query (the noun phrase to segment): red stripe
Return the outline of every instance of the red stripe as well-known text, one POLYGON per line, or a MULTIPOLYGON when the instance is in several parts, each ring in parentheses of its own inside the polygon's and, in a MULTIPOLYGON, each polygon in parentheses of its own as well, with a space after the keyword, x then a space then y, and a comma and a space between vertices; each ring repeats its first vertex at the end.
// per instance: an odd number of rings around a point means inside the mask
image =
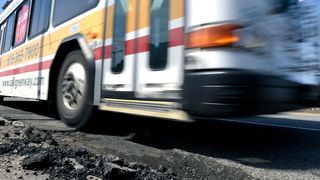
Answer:
MULTIPOLYGON (((101 47, 94 49, 94 56, 95 60, 101 60, 101 59, 103 48, 101 47)), ((111 46, 109 45, 110 46, 106 46, 104 50, 105 50, 104 60, 105 59, 111 58, 111 46)))
MULTIPOLYGON (((142 37, 141 37, 127 41, 126 40, 125 49, 125 55, 129 55, 137 53, 145 52, 149 51, 149 36, 144 36, 142 37), (137 41, 137 49, 135 46, 135 41, 137 41)), ((107 59, 111 58, 112 48, 112 46, 110 45, 105 47, 105 54, 104 58, 107 59)), ((95 54, 96 60, 97 60, 99 56, 95 54)), ((95 52, 99 52, 100 53, 99 51, 95 51, 95 52)), ((99 47, 98 49, 100 49, 99 47)))
POLYGON ((12 75, 14 72, 14 70, 7 70, 9 71, 0 72, 0 77, 12 75))
POLYGON ((94 56, 95 60, 97 60, 101 59, 102 51, 103 50, 102 47, 100 47, 95 49, 94 50, 94 56))
POLYGON ((133 40, 129 40, 125 42, 125 55, 128 55, 135 54, 135 41, 138 39, 131 39, 133 40))
POLYGON ((28 65, 23 67, 17 68, 14 69, 1 72, 0 73, 0 77, 14 75, 21 74, 25 73, 32 72, 40 70, 45 70, 50 68, 52 63, 52 60, 48 60, 50 61, 47 61, 39 63, 28 65))
MULTIPOLYGON (((148 35, 146 36, 145 36, 130 40, 126 41, 125 46, 125 55, 129 55, 137 53, 140 53, 149 51, 149 35, 148 35), (137 44, 137 47, 135 47, 135 44, 137 44)), ((184 27, 178 27, 180 28, 173 29, 169 31, 169 47, 173 47, 180 46, 184 44, 184 27)), ((104 58, 107 59, 111 58, 112 48, 112 46, 110 45, 105 47, 105 54, 104 58)), ((102 49, 100 48, 99 48, 93 52, 95 52, 95 57, 96 59, 100 59, 100 54, 102 49)))
POLYGON ((41 66, 42 64, 41 69, 42 70, 50 69, 50 68, 52 64, 53 60, 48 60, 50 61, 40 62, 42 63, 41 66))
POLYGON ((112 46, 110 45, 108 46, 106 46, 105 49, 105 53, 104 58, 107 59, 111 58, 111 56, 112 46))
MULTIPOLYGON (((132 54, 145 52, 149 51, 149 36, 145 36, 137 38, 127 41, 126 40, 125 49, 125 55, 130 55, 132 54), (137 48, 135 48, 135 41, 137 41, 137 48)), ((52 62, 52 60, 48 60, 48 61, 37 63, 14 69, 1 72, 0 73, 0 77, 14 75, 43 70, 50 69, 52 62)), ((169 47, 171 47, 180 46, 184 44, 184 28, 182 27, 178 27, 180 28, 173 29, 169 31, 169 47)), ((100 48, 96 48, 94 51, 94 56, 96 60, 102 59, 101 58, 103 48, 101 46, 100 48)), ((107 59, 111 58, 112 45, 111 47, 111 45, 104 47, 105 54, 104 58, 107 59)))
POLYGON ((137 41, 137 47, 138 45, 137 49, 137 53, 140 53, 149 51, 149 36, 142 36, 144 37, 139 37, 137 41))
POLYGON ((182 27, 178 27, 180 28, 173 29, 169 31, 169 47, 171 47, 180 46, 184 44, 184 28, 182 27))

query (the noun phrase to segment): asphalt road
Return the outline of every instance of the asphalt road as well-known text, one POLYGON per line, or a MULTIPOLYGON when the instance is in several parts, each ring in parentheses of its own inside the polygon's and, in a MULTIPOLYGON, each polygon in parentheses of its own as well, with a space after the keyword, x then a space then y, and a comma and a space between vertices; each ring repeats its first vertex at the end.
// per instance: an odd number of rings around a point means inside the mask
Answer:
POLYGON ((161 120, 114 114, 101 112, 97 118, 97 126, 90 132, 79 132, 67 127, 54 117, 50 117, 46 108, 41 102, 29 101, 24 101, 17 99, 8 99, 0 108, 0 116, 11 121, 20 121, 29 126, 56 133, 52 135, 59 144, 66 144, 74 148, 82 147, 95 154, 112 155, 123 158, 126 162, 135 162, 144 163, 156 168, 160 166, 168 168, 177 174, 179 178, 202 179, 320 179, 320 116, 300 113, 287 113, 276 115, 231 119, 218 119, 212 122, 204 122, 195 124, 170 122, 161 120), (248 121, 252 124, 242 123, 248 121))

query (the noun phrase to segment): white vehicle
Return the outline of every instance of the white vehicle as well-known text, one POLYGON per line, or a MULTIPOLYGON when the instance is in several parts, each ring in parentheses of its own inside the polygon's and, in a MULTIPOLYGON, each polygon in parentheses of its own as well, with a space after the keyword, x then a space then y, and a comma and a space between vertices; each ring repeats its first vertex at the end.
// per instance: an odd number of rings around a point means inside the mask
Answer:
POLYGON ((95 109, 184 121, 189 121, 220 116, 233 116, 247 114, 257 114, 283 111, 294 108, 302 102, 315 102, 319 99, 318 83, 315 74, 305 66, 301 67, 301 46, 299 42, 300 22, 291 16, 298 1, 246 0, 70 0, 16 0, 0 15, 1 39, 0 84, 0 96, 5 97, 10 96, 46 100, 55 104, 62 120, 71 127, 84 128, 90 121, 91 116, 95 109))

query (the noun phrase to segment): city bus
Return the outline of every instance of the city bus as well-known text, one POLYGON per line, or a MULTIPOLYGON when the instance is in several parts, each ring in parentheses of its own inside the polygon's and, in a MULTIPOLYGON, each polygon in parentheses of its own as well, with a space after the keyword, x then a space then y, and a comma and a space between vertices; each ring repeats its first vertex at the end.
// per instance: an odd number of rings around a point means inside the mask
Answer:
POLYGON ((202 118, 213 119, 220 116, 237 116, 245 114, 258 114, 279 112, 291 109, 296 104, 317 102, 319 98, 319 80, 302 59, 299 41, 299 26, 293 14, 298 1, 286 1, 256 0, 78 0, 13 0, 0 16, 0 91, 1 101, 5 97, 17 97, 47 101, 55 106, 61 119, 69 126, 81 129, 86 127, 91 122, 90 118, 96 110, 101 110, 181 121, 196 121, 202 118))

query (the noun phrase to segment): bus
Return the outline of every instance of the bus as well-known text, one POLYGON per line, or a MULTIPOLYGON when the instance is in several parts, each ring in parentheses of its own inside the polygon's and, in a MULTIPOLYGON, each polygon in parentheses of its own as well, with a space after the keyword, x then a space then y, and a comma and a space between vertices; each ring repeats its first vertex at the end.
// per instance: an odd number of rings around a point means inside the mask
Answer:
POLYGON ((101 110, 182 121, 196 121, 202 118, 212 118, 222 116, 236 116, 246 114, 258 114, 279 112, 292 109, 298 104, 316 103, 319 99, 319 79, 303 64, 298 37, 300 29, 294 14, 298 1, 254 0, 76 0, 14 0, 0 16, 0 91, 1 101, 5 97, 20 97, 47 101, 55 106, 61 119, 69 126, 80 129, 84 128, 91 122, 90 118, 96 110, 101 110))

